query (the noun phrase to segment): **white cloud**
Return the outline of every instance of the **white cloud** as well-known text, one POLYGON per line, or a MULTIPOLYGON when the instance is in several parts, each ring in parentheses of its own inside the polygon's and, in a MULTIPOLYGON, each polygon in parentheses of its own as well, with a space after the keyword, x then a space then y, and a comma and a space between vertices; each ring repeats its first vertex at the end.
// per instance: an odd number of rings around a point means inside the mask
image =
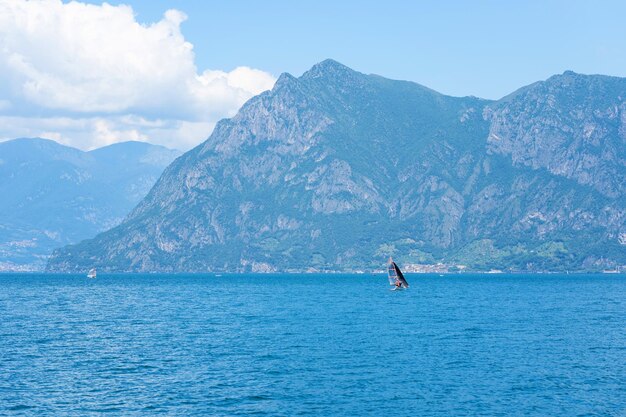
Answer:
POLYGON ((23 121, 32 117, 31 127, 27 123, 0 127, 0 137, 8 137, 25 129, 36 135, 60 136, 66 143, 83 148, 129 139, 159 141, 152 136, 168 132, 180 143, 179 148, 188 148, 206 137, 218 119, 233 115, 243 103, 251 97, 274 86, 275 78, 266 72, 246 67, 239 67, 229 72, 214 70, 198 71, 195 65, 193 47, 182 35, 180 25, 187 17, 180 11, 169 9, 157 23, 142 25, 136 21, 130 6, 93 5, 77 2, 63 3, 59 0, 0 0, 0 113, 23 121), (71 120, 65 129, 59 120, 71 120), (57 126, 58 130, 45 128, 49 124, 57 126), (133 123, 123 117, 133 115, 133 123), (156 129, 149 121, 161 126, 156 129), (201 130, 204 136, 198 139, 201 130))
POLYGON ((94 124, 94 131, 95 142, 99 144, 103 144, 107 145, 122 141, 141 141, 145 142, 148 141, 148 137, 137 129, 132 128, 124 130, 117 130, 110 121, 99 119, 97 119, 94 124))
POLYGON ((21 137, 40 137, 54 140, 65 145, 74 146, 86 150, 90 150, 113 143, 131 140, 144 141, 176 149, 186 150, 206 139, 215 126, 215 122, 191 121, 168 119, 145 119, 137 116, 127 115, 116 116, 112 115, 105 117, 83 117, 79 118, 63 117, 0 116, 0 141, 21 137))

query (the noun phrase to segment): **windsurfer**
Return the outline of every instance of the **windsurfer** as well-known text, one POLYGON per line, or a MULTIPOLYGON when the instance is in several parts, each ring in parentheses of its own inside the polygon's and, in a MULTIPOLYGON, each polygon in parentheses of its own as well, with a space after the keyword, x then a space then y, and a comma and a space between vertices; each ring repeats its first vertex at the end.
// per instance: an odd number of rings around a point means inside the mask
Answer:
POLYGON ((391 284, 393 290, 405 289, 409 287, 407 282, 402 273, 395 262, 394 263, 390 256, 388 267, 388 279, 390 286, 391 284))

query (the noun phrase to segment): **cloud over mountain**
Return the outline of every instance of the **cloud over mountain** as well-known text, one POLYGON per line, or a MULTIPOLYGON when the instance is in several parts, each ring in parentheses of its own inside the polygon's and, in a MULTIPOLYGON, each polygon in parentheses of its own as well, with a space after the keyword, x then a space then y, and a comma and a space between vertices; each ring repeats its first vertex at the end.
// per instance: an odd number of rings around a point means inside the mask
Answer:
POLYGON ((196 143, 174 143, 183 129, 186 136, 193 133, 191 141, 198 142, 207 136, 217 120, 234 114, 247 99, 273 86, 275 79, 271 74, 246 67, 239 67, 229 72, 218 70, 200 70, 196 67, 193 46, 184 39, 180 26, 187 16, 178 10, 167 10, 160 21, 146 25, 138 23, 131 6, 93 5, 77 2, 63 3, 59 0, 43 0, 37 1, 7 0, 0 3, 0 111, 3 117, 11 117, 13 122, 0 129, 0 138, 46 135, 85 149, 111 142, 111 135, 103 133, 103 122, 107 125, 106 131, 118 132, 120 139, 141 139, 148 136, 155 141, 182 148, 188 147, 196 143))

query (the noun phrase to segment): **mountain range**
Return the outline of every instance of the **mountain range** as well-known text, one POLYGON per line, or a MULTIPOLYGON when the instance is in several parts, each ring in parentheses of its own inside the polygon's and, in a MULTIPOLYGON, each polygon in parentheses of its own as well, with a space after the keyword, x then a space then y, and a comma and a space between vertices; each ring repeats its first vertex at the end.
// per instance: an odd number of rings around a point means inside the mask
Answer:
POLYGON ((51 140, 21 138, 0 143, 0 251, 0 271, 30 271, 43 270, 53 249, 91 237, 118 224, 148 192, 163 170, 180 152, 142 142, 123 142, 87 152, 61 145, 51 140))
POLYGON ((418 84, 362 74, 330 59, 317 64, 299 78, 283 73, 272 90, 250 99, 233 118, 220 121, 208 139, 170 164, 150 191, 121 224, 86 241, 56 250, 48 263, 48 271, 83 271, 92 266, 108 271, 364 271, 381 269, 389 255, 408 270, 596 271, 626 266, 626 78, 566 72, 520 89, 498 101, 444 95, 418 84))

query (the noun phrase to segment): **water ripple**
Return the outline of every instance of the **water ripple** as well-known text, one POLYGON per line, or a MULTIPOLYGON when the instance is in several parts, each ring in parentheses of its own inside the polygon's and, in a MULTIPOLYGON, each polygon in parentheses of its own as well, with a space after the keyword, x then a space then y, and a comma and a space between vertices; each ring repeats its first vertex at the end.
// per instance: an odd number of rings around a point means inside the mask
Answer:
POLYGON ((619 415, 626 410, 626 278, 619 276, 484 276, 411 276, 412 290, 399 293, 387 291, 384 276, 295 276, 103 275, 94 280, 68 275, 4 275, 0 277, 0 415, 265 415, 271 416, 340 415, 433 416, 468 415, 619 415))

